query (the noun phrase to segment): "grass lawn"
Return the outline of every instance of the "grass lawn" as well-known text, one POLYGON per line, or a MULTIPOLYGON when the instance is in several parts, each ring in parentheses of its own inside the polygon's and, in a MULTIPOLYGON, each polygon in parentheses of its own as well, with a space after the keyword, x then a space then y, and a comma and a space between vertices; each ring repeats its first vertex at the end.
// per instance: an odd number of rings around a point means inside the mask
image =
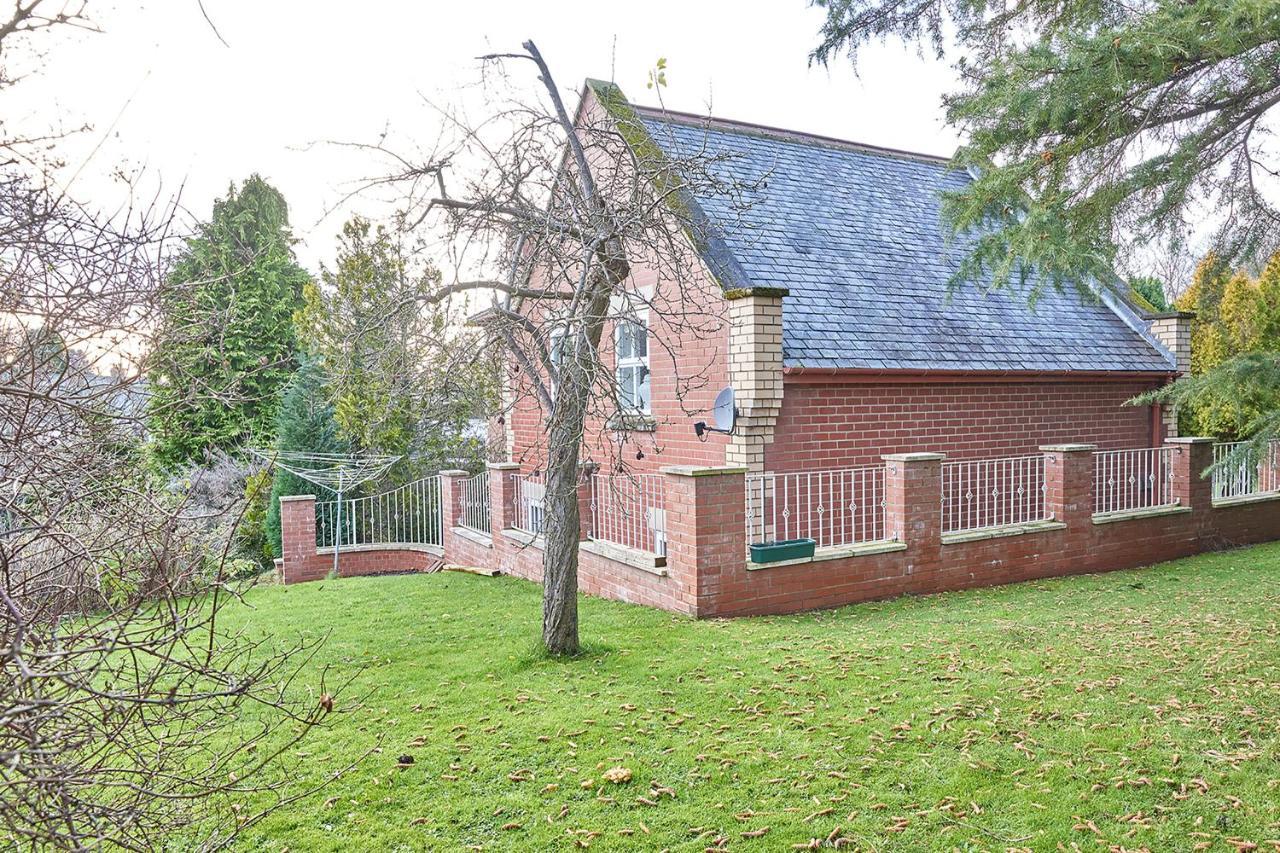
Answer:
POLYGON ((592 849, 771 850, 840 839, 851 849, 1254 849, 1280 848, 1280 544, 1192 558, 1148 569, 856 606, 801 616, 696 622, 648 609, 586 598, 580 616, 589 653, 568 663, 545 660, 535 652, 541 588, 515 579, 450 574, 356 579, 255 590, 226 613, 227 624, 278 635, 332 633, 316 665, 365 669, 328 724, 301 746, 299 786, 315 783, 371 748, 380 749, 328 787, 251 829, 245 848, 562 850, 588 844, 592 849), (605 770, 628 768, 630 782, 604 782, 605 770), (402 752, 416 759, 410 768, 395 768, 402 752))

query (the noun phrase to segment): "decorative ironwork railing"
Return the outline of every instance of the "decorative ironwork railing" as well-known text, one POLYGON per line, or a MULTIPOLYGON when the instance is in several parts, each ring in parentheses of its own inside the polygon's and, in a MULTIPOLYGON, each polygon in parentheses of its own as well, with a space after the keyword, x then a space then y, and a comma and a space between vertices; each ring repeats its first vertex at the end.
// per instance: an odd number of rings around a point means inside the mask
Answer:
POLYGON ((1280 491, 1280 442, 1271 441, 1261 453, 1249 450, 1249 442, 1232 442, 1216 443, 1213 448, 1212 495, 1214 500, 1270 493, 1280 491))
POLYGON ((489 472, 482 472, 462 482, 460 486, 460 504, 457 522, 460 526, 486 534, 490 534, 490 493, 489 472))
POLYGON ((513 474, 511 479, 513 490, 514 528, 533 535, 541 535, 545 529, 545 500, 546 486, 542 474, 533 473, 528 475, 513 474))
POLYGON ((316 534, 318 547, 350 546, 400 543, 442 546, 442 508, 439 476, 429 476, 377 495, 316 503, 316 534))
POLYGON ((941 503, 943 532, 956 532, 1022 524, 1044 520, 1047 516, 1045 493, 1045 457, 1040 455, 974 460, 962 460, 943 463, 941 472, 942 490, 941 503))
POLYGON ((1094 513, 1099 514, 1177 505, 1177 500, 1173 494, 1172 447, 1095 452, 1094 493, 1094 513))
POLYGON ((813 538, 819 547, 833 547, 885 539, 885 466, 866 466, 856 468, 807 472, 750 474, 746 479, 746 515, 748 544, 803 538, 813 538))
POLYGON ((666 555, 666 521, 664 479, 662 474, 636 474, 632 475, 593 475, 591 483, 591 502, 590 537, 594 539, 660 555, 666 555))

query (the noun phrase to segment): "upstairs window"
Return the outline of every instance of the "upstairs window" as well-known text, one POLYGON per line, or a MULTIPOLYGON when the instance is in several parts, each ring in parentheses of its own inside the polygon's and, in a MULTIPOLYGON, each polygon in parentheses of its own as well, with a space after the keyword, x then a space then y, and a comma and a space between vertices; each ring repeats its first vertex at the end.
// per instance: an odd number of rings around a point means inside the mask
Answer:
MULTIPOLYGON (((557 375, 562 361, 566 332, 565 328, 555 328, 548 334, 548 354, 557 375)), ((549 388, 552 399, 556 396, 558 383, 557 376, 552 374, 549 388)))
POLYGON ((650 380, 648 338, 648 312, 637 312, 633 317, 617 322, 615 329, 616 372, 615 377, 619 405, 624 413, 650 414, 650 380))

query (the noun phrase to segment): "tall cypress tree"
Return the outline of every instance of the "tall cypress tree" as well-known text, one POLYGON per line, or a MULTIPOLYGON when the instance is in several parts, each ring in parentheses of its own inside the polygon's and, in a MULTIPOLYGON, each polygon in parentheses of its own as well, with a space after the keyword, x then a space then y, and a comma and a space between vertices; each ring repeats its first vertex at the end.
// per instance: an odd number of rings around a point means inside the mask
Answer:
POLYGON ((309 276, 295 261, 284 196, 255 174, 237 190, 233 184, 226 197, 215 202, 212 217, 186 245, 167 282, 164 325, 155 354, 149 416, 154 457, 164 467, 200 461, 209 449, 232 451, 250 442, 272 443, 281 392, 296 367, 297 338, 292 316, 302 303, 302 289, 309 276))

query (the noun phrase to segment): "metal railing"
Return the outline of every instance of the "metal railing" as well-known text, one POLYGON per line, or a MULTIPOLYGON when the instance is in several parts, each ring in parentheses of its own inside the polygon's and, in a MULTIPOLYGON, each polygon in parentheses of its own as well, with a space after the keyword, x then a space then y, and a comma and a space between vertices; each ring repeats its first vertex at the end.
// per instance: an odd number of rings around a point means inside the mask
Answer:
POLYGON ((1094 513, 1099 514, 1176 505, 1178 501, 1173 494, 1173 471, 1172 460, 1173 448, 1163 447, 1095 452, 1094 493, 1094 513))
POLYGON ((961 460, 943 463, 941 474, 942 532, 956 532, 1017 525, 1045 520, 1048 516, 1046 505, 1045 455, 1029 455, 977 460, 961 460))
POLYGON ((533 535, 541 535, 545 529, 545 500, 546 486, 542 474, 533 473, 528 475, 513 474, 511 480, 513 490, 514 528, 533 535))
POLYGON ((490 534, 490 490, 489 473, 484 471, 460 483, 460 504, 457 522, 460 526, 486 534, 490 534))
POLYGON ((591 481, 590 538, 660 555, 666 555, 666 523, 664 477, 659 474, 613 475, 593 475, 591 481))
POLYGON ((803 538, 815 539, 818 547, 833 547, 885 539, 885 469, 883 465, 809 472, 749 474, 746 479, 746 515, 748 544, 803 538))
POLYGON ((318 547, 369 545, 400 543, 442 546, 442 508, 439 476, 429 476, 377 495, 316 503, 316 535, 318 547))
POLYGON ((1213 444, 1212 496, 1214 500, 1270 493, 1280 491, 1280 442, 1271 441, 1261 453, 1248 449, 1250 442, 1226 442, 1213 444))

